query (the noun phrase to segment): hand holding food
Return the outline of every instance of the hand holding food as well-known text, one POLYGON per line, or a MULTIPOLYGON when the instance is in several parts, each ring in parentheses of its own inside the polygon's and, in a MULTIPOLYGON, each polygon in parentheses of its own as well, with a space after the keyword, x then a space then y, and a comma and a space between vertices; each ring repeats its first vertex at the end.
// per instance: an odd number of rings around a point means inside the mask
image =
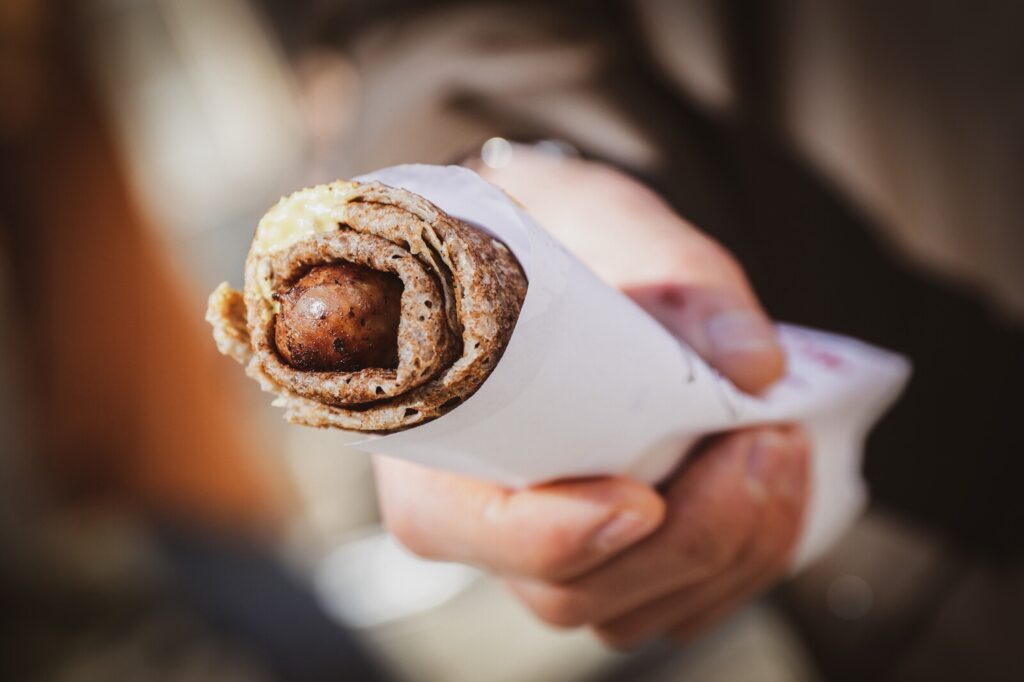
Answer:
MULTIPOLYGON (((621 476, 559 482, 518 491, 382 456, 375 460, 382 510, 388 526, 404 544, 423 557, 472 563, 504 577, 517 596, 543 621, 562 627, 590 626, 609 644, 629 645, 660 634, 692 638, 780 578, 794 547, 807 501, 808 446, 799 428, 758 428, 709 441, 659 493, 655 488, 621 476)), ((481 172, 516 196, 592 268, 628 288, 648 313, 696 348, 732 380, 760 391, 781 375, 782 353, 773 329, 737 265, 726 252, 673 213, 638 183, 605 167, 574 160, 558 161, 520 151, 509 167, 481 172), (745 317, 756 321, 713 344, 705 331, 719 320, 745 317), (643 255, 628 259, 618 258, 624 249, 642 250, 643 255)))
POLYGON ((866 493, 855 472, 863 434, 898 393, 909 371, 904 359, 845 338, 771 323, 736 263, 724 250, 680 218, 652 192, 612 169, 578 160, 555 160, 517 149, 511 164, 488 175, 522 201, 521 205, 465 168, 410 165, 381 170, 358 182, 341 182, 295 193, 262 219, 247 260, 244 296, 224 285, 212 295, 208 315, 221 351, 243 362, 293 422, 379 433, 348 447, 395 457, 376 459, 384 518, 398 537, 425 556, 471 562, 513 578, 516 591, 544 620, 563 625, 592 624, 610 641, 625 642, 655 634, 703 627, 776 579, 792 559, 804 562, 827 547, 861 509, 866 493), (816 450, 813 486, 807 479, 809 450, 816 450), (543 219, 551 234, 537 226, 526 210, 543 219), (807 433, 798 428, 767 425, 802 421, 807 433))

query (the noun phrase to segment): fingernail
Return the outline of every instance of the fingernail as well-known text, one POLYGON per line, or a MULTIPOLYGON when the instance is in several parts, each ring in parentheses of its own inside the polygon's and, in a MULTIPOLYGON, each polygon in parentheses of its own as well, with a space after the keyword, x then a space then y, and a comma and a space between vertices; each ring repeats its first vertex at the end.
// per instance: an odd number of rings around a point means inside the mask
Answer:
POLYGON ((798 431, 787 436, 787 450, 778 481, 778 489, 779 493, 791 499, 798 499, 803 495, 811 463, 810 459, 811 445, 802 432, 798 431))
POLYGON ((750 493, 752 498, 758 502, 763 502, 768 499, 768 489, 778 458, 779 446, 777 441, 778 437, 773 430, 758 436, 751 447, 751 452, 746 458, 746 487, 750 493))
POLYGON ((753 353, 772 350, 778 348, 778 340, 774 326, 763 316, 745 309, 717 313, 706 322, 706 332, 707 338, 715 354, 720 355, 735 353, 753 353))
POLYGON ((781 434, 775 431, 766 431, 757 436, 748 454, 746 483, 752 498, 759 502, 766 501, 775 487, 785 454, 785 439, 781 434))
POLYGON ((634 511, 622 511, 600 528, 591 540, 592 547, 600 553, 607 554, 615 552, 632 544, 650 532, 652 524, 650 519, 634 511))
POLYGON ((764 501, 773 495, 782 495, 794 498, 800 495, 804 476, 806 441, 799 433, 791 434, 774 431, 768 431, 759 435, 749 453, 747 464, 747 485, 753 498, 758 501, 764 501))

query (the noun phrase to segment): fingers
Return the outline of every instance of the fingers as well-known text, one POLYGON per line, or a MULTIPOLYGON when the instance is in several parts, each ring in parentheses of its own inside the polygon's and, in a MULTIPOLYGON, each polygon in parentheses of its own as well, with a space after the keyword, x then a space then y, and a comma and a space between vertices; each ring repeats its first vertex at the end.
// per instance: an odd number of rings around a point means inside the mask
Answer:
MULTIPOLYGON (((608 622, 662 597, 721 575, 749 552, 768 506, 780 495, 777 491, 799 488, 788 468, 793 449, 787 429, 765 428, 728 435, 715 442, 689 464, 667 492, 667 518, 656 532, 624 553, 577 580, 561 584, 522 579, 510 581, 510 586, 542 620, 557 626, 575 626, 608 622)), ((772 542, 783 542, 774 538, 761 540, 770 550, 772 542)))
POLYGON ((533 216, 604 280, 620 288, 742 390, 758 393, 783 375, 785 361, 773 324, 762 309, 739 264, 726 250, 675 213, 659 196, 629 176, 604 165, 573 158, 555 158, 515 144, 507 164, 499 168, 477 167, 478 171, 522 202, 533 216))
POLYGON ((783 498, 777 506, 778 514, 769 517, 766 537, 775 538, 775 542, 768 540, 758 544, 760 549, 746 564, 745 568, 736 571, 735 576, 723 581, 721 586, 708 590, 708 595, 701 600, 708 605, 702 609, 692 609, 669 630, 670 637, 682 641, 688 641, 708 631, 769 587, 785 572, 790 557, 799 537, 806 500, 809 493, 810 471, 809 450, 804 449, 802 458, 796 460, 804 465, 797 470, 803 473, 797 480, 797 495, 783 498), (763 568, 755 569, 760 564, 763 568))
POLYGON ((738 279, 730 285, 713 288, 700 284, 668 283, 627 287, 623 291, 678 338, 682 339, 702 357, 744 391, 755 393, 764 389, 784 375, 785 359, 775 327, 751 294, 746 293, 746 280, 738 279))
MULTIPOLYGON (((793 429, 757 429, 716 439, 676 477, 667 493, 666 521, 654 532, 615 557, 572 562, 570 570, 550 570, 558 562, 540 561, 525 568, 520 558, 511 586, 542 619, 559 626, 592 625, 610 642, 627 642, 675 629, 681 635, 705 627, 772 582, 782 570, 797 533, 806 494, 807 446, 793 429), (570 576, 560 580, 542 576, 570 576)), ((742 390, 760 392, 784 375, 785 359, 774 326, 760 305, 740 266, 725 250, 680 217, 649 189, 609 167, 576 159, 552 159, 516 146, 507 164, 485 171, 486 176, 522 202, 530 213, 605 281, 617 286, 742 390)), ((587 556, 585 535, 567 535, 572 557, 587 556)))
POLYGON ((504 574, 529 576, 542 580, 565 580, 597 567, 610 556, 648 535, 662 522, 665 502, 652 488, 626 478, 608 478, 569 481, 517 491, 451 474, 438 472, 401 460, 378 457, 374 460, 382 512, 388 528, 409 550, 428 558, 471 563, 504 574))
POLYGON ((794 434, 794 448, 773 465, 779 467, 778 485, 774 488, 747 549, 728 569, 702 583, 688 587, 656 600, 615 619, 600 624, 595 630, 601 639, 612 646, 629 646, 668 631, 678 638, 699 633, 771 585, 783 573, 799 533, 808 486, 808 450, 805 443, 800 445, 799 434, 794 434))
POLYGON ((575 158, 559 158, 540 153, 529 147, 514 145, 509 163, 499 168, 477 167, 482 176, 502 188, 523 205, 534 218, 602 279, 615 286, 668 281, 701 282, 707 284, 729 282, 743 275, 732 259, 710 239, 676 214, 664 200, 648 187, 626 174, 606 165, 575 158))

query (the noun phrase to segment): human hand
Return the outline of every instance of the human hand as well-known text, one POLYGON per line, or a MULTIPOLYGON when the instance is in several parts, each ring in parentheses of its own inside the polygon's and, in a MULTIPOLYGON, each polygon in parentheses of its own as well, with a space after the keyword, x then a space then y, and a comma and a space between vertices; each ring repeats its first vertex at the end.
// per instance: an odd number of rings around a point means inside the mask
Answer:
MULTIPOLYGON (((608 644, 628 645, 662 633, 685 638, 700 633, 779 579, 796 540, 807 494, 808 445, 800 429, 775 427, 733 432, 705 442, 663 489, 663 494, 644 484, 622 477, 565 481, 518 491, 392 459, 375 459, 383 516, 394 535, 415 553, 431 558, 472 563, 505 577, 513 591, 542 619, 557 626, 591 626, 608 644)), ((642 185, 607 167, 574 159, 554 159, 517 147, 509 166, 484 171, 485 177, 506 189, 595 272, 623 290, 740 387, 753 393, 781 376, 784 360, 773 331, 737 264, 722 248, 693 228, 642 185)))

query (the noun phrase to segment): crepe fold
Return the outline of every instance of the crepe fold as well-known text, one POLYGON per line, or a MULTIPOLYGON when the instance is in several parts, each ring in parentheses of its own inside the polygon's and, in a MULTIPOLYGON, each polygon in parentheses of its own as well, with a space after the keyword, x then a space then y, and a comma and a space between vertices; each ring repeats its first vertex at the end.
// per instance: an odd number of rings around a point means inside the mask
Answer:
POLYGON ((479 388, 498 362, 512 334, 528 287, 524 273, 508 248, 482 230, 450 216, 416 194, 378 183, 338 182, 302 190, 284 198, 261 219, 246 259, 244 293, 221 284, 210 296, 207 314, 219 351, 245 365, 247 373, 277 397, 273 404, 284 407, 289 421, 310 426, 381 432, 403 429, 434 418, 455 407, 479 388), (274 323, 280 307, 275 299, 314 266, 345 261, 396 275, 403 285, 398 333, 398 366, 393 369, 369 367, 355 372, 305 371, 289 366, 278 353, 274 340, 274 323))

